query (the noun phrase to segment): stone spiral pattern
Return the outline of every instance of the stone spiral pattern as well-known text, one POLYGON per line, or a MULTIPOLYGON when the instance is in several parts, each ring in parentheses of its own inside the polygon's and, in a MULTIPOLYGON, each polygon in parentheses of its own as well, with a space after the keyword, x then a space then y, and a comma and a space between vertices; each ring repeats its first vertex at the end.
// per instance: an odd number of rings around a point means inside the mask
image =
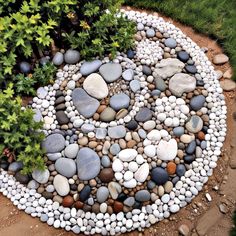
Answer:
MULTIPOLYGON (((216 166, 226 133, 226 107, 223 94, 214 69, 204 53, 195 43, 172 24, 165 22, 162 18, 133 11, 123 11, 126 16, 137 23, 138 30, 143 30, 142 26, 147 26, 147 36, 151 38, 155 35, 154 29, 164 34, 168 34, 171 40, 165 44, 175 48, 174 42, 178 43, 190 56, 194 62, 196 72, 190 71, 194 68, 186 69, 191 73, 196 73, 197 83, 203 82, 204 89, 208 92, 204 101, 211 104, 207 110, 202 109, 209 117, 209 126, 205 135, 205 145, 199 157, 194 160, 189 160, 189 168, 184 170, 169 193, 162 194, 161 198, 155 199, 152 204, 144 205, 139 209, 133 209, 129 212, 122 212, 110 214, 105 211, 100 213, 86 212, 80 209, 65 207, 54 201, 45 198, 34 189, 30 189, 23 185, 18 183, 14 177, 3 170, 0 173, 0 191, 12 201, 17 207, 33 217, 38 217, 49 225, 78 233, 92 234, 99 233, 103 235, 113 235, 137 229, 141 231, 155 223, 169 217, 171 213, 177 213, 181 207, 185 207, 201 190, 216 166)), ((171 91, 175 96, 156 98, 154 112, 159 123, 174 129, 185 124, 188 129, 195 133, 195 129, 202 128, 201 122, 195 112, 191 113, 185 101, 179 97, 185 92, 193 91, 195 87, 191 76, 181 74, 190 84, 183 89, 175 89, 176 81, 181 84, 178 74, 183 70, 181 62, 176 62, 162 61, 155 68, 154 73, 162 75, 163 79, 171 77, 169 83, 174 85, 171 91), (175 74, 169 74, 172 70, 161 71, 166 66, 165 62, 175 68, 175 74), (192 123, 197 124, 193 128, 192 123), (172 107, 172 103, 177 104, 172 107), (190 120, 189 112, 192 116, 190 120)), ((65 98, 66 102, 73 101, 73 106, 68 105, 65 111, 66 116, 74 126, 69 128, 77 128, 84 124, 96 126, 99 131, 96 134, 96 138, 104 139, 107 134, 116 138, 124 137, 123 131, 118 131, 113 129, 131 121, 147 104, 146 95, 137 93, 137 89, 133 89, 134 102, 128 112, 122 118, 107 122, 95 121, 90 114, 86 113, 82 115, 75 108, 81 106, 74 103, 73 95, 78 96, 73 92, 68 92, 65 98)), ((146 180, 147 176, 136 174, 135 182, 129 176, 129 168, 123 162, 131 163, 134 159, 137 164, 134 169, 142 167, 149 175, 149 164, 133 149, 124 149, 114 155, 113 164, 113 170, 115 174, 115 179, 127 188, 135 188, 146 180)), ((157 161, 156 156, 164 162, 175 159, 177 148, 177 143, 166 130, 157 130, 153 129, 147 135, 143 142, 144 152, 153 162, 157 161), (170 152, 166 157, 166 149, 171 149, 176 146, 176 151, 170 152)), ((152 43, 151 49, 147 51, 150 57, 142 56, 143 40, 140 45, 137 41, 140 61, 147 65, 154 65, 163 58, 164 51, 157 44, 152 43), (156 49, 156 54, 153 58, 152 48, 156 49)), ((57 129, 58 121, 42 111, 45 123, 44 130, 45 134, 52 135, 53 131, 57 129)), ((64 81, 65 73, 71 68, 77 70, 72 66, 65 66, 63 71, 59 70, 56 83, 47 91, 53 96, 64 81)), ((142 72, 139 67, 135 68, 133 61, 119 55, 113 62, 118 63, 126 62, 124 70, 134 69, 138 73, 142 72)), ((80 79, 80 74, 75 73, 70 81, 66 81, 68 89, 75 91, 75 82, 80 79)), ((39 179, 39 173, 33 173, 33 177, 40 183, 46 183, 50 172, 46 171, 46 177, 39 179)), ((39 107, 47 109, 54 105, 54 101, 43 100, 39 107)), ((155 177, 155 173, 151 172, 153 179, 159 186, 167 182, 155 177)), ((75 174, 77 168, 71 167, 73 173, 63 173, 68 179, 75 174)), ((61 152, 55 146, 51 144, 49 152, 61 152)), ((33 108, 37 109, 37 99, 34 100, 33 108)), ((99 97, 106 97, 110 91, 105 92, 99 97)), ((63 183, 63 176, 58 176, 58 181, 63 183)), ((67 192, 60 191, 60 196, 66 196, 67 192)), ((104 59, 101 63, 109 63, 108 59, 104 59)), ((96 101, 92 101, 96 111, 96 101)), ((186 137, 190 140, 185 143, 190 143, 192 137, 186 137)), ((146 82, 141 79, 140 86, 146 82)), ((96 176, 88 176, 88 180, 94 177, 96 176)), ((83 63, 78 63, 79 69, 83 63)), ((139 122, 145 122, 141 117, 139 122)), ((79 93, 82 97, 87 95, 79 93)), ((44 97, 42 90, 40 95, 44 97)), ((66 140, 68 146, 70 141, 66 140)), ((194 104, 191 105, 194 111, 194 104)))

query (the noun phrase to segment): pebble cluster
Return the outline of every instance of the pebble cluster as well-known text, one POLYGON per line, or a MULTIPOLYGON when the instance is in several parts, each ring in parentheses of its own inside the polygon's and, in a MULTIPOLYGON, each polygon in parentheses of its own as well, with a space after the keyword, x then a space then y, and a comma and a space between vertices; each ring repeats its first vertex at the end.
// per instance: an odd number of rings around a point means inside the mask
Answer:
POLYGON ((0 173, 0 191, 12 201, 18 208, 50 225, 76 233, 112 235, 137 229, 141 230, 177 212, 195 197, 212 174, 221 152, 226 133, 226 107, 223 94, 214 69, 202 50, 176 27, 159 17, 138 12, 121 10, 131 20, 137 22, 137 29, 135 47, 126 53, 118 53, 116 58, 111 62, 109 58, 99 59, 89 62, 80 60, 80 54, 75 50, 68 50, 65 54, 58 52, 53 59, 53 63, 59 66, 66 63, 57 73, 55 83, 38 89, 37 96, 33 100, 32 107, 35 111, 35 121, 43 120, 46 137, 42 145, 47 154, 47 169, 43 171, 35 170, 31 176, 21 174, 22 162, 14 162, 7 166, 0 166, 4 169, 0 173))

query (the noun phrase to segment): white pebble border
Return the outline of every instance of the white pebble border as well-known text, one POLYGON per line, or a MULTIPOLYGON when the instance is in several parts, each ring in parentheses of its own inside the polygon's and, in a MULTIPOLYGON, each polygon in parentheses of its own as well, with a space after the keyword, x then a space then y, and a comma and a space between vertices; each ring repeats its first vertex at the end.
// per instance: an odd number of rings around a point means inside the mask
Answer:
MULTIPOLYGON (((104 235, 114 235, 137 229, 141 231, 155 223, 169 217, 171 213, 175 213, 185 206, 201 191, 204 184, 208 181, 208 177, 213 174, 213 170, 217 165, 217 161, 221 153, 222 142, 224 141, 226 133, 226 115, 227 111, 222 90, 213 67, 207 57, 195 43, 172 24, 164 21, 162 18, 144 13, 123 10, 129 19, 157 29, 162 33, 166 32, 180 44, 184 50, 189 53, 195 63, 200 77, 204 82, 204 87, 208 92, 207 100, 213 103, 212 108, 208 110, 210 119, 208 132, 205 137, 207 144, 207 148, 203 150, 201 158, 197 158, 190 164, 191 169, 187 171, 176 184, 170 193, 163 195, 161 199, 157 199, 153 205, 143 206, 141 210, 135 209, 130 212, 125 214, 122 212, 115 214, 101 213, 97 214, 63 207, 58 203, 51 200, 47 200, 35 191, 29 189, 15 181, 15 178, 2 169, 0 173, 0 191, 14 203, 17 207, 33 217, 38 217, 42 219, 45 214, 48 217, 47 224, 52 225, 56 228, 63 228, 68 231, 72 230, 75 233, 83 233, 90 235, 97 233, 104 235)), ((53 100, 48 104, 43 104, 43 106, 53 109, 53 100)), ((79 73, 75 79, 79 79, 79 73)), ((70 94, 67 95, 69 100, 70 94)))

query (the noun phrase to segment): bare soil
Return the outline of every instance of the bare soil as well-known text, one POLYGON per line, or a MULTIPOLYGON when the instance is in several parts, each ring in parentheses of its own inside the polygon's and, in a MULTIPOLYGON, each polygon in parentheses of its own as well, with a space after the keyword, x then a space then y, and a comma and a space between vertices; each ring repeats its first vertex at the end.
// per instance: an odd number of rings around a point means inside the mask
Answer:
MULTIPOLYGON (((218 164, 203 191, 186 207, 182 209, 176 214, 172 215, 169 219, 158 223, 147 229, 143 232, 133 232, 125 234, 132 236, 139 236, 143 235, 148 236, 175 236, 179 235, 178 229, 180 225, 185 224, 190 230, 189 235, 194 236, 227 236, 233 225, 232 220, 232 215, 235 208, 236 200, 236 121, 233 117, 233 113, 236 112, 236 91, 224 92, 228 108, 227 121, 228 130, 222 151, 222 155, 218 162, 218 164), (206 197, 206 193, 210 194, 212 201, 208 201, 206 197), (221 212, 219 206, 223 208, 224 213, 221 212)), ((69 236, 76 235, 71 232, 67 232, 64 230, 51 228, 46 223, 41 223, 39 219, 35 219, 23 212, 18 210, 8 199, 0 195, 0 236, 62 236, 64 235, 69 236)), ((213 56, 223 51, 216 41, 204 35, 197 33, 191 28, 172 20, 172 19, 162 16, 166 21, 170 21, 178 27, 188 36, 201 47, 208 48, 207 56, 212 61, 213 56)), ((219 66, 215 66, 215 69, 224 72, 230 68, 230 63, 219 66)))

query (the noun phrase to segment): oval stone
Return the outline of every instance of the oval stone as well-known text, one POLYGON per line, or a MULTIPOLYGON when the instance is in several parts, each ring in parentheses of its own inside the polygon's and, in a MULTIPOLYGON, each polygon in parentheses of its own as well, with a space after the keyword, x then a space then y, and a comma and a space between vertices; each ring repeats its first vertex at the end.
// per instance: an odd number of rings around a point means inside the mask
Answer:
POLYGON ((137 192, 136 191, 135 198, 136 200, 140 202, 142 202, 149 201, 151 197, 150 193, 148 192, 150 191, 145 190, 141 190, 137 192))
POLYGON ((106 97, 107 97, 108 93, 108 88, 106 83, 100 75, 96 73, 92 73, 84 80, 83 85, 84 90, 91 96, 96 98, 98 99, 102 99, 106 97))
POLYGON ((186 124, 186 129, 190 132, 194 133, 198 133, 203 127, 203 122, 201 118, 199 116, 193 115, 190 119, 186 124))
POLYGON ((68 194, 70 190, 70 188, 67 178, 63 176, 58 174, 58 175, 55 176, 53 182, 53 186, 54 184, 55 189, 60 196, 64 196, 68 195, 68 194))
POLYGON ((55 163, 55 168, 58 173, 68 178, 73 177, 71 176, 75 175, 76 171, 76 165, 74 160, 66 158, 59 158, 55 163))
POLYGON ((201 95, 197 95, 199 96, 194 96, 190 101, 190 106, 192 110, 197 111, 201 109, 203 107, 206 100, 205 96, 201 95))
POLYGON ((86 76, 98 70, 99 68, 102 64, 101 60, 95 60, 93 61, 85 61, 82 65, 80 69, 80 73, 84 76, 86 76))
POLYGON ((43 141, 42 146, 42 148, 45 148, 47 153, 54 153, 59 152, 64 149, 65 145, 65 139, 61 134, 55 133, 57 134, 52 134, 46 137, 47 138, 43 141))
POLYGON ((114 110, 119 111, 121 109, 130 107, 129 106, 130 100, 129 96, 125 95, 127 94, 121 93, 120 94, 116 94, 111 97, 110 100, 110 105, 114 110))
POLYGON ((166 170, 160 167, 158 167, 154 168, 151 172, 151 177, 154 182, 158 185, 162 185, 166 183, 168 181, 169 177, 169 176, 166 170))
POLYGON ((80 180, 89 180, 94 178, 99 174, 101 166, 100 159, 96 152, 89 148, 85 147, 83 148, 81 148, 78 153, 76 163, 77 161, 77 166, 78 176, 80 180))
POLYGON ((106 82, 110 83, 115 81, 120 78, 120 77, 122 73, 122 68, 120 64, 114 63, 105 63, 107 64, 103 64, 100 68, 99 71, 103 78, 104 78, 106 82))

